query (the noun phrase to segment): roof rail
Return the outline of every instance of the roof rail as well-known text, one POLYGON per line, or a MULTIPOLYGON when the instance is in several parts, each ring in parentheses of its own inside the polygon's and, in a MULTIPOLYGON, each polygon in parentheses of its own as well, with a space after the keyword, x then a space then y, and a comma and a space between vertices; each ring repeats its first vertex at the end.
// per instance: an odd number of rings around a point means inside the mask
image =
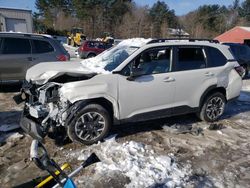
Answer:
POLYGON ((161 39, 154 39, 148 42, 147 44, 158 43, 172 41, 178 41, 185 40, 190 42, 201 41, 207 41, 211 43, 219 43, 219 41, 217 40, 210 39, 194 38, 163 38, 161 39))

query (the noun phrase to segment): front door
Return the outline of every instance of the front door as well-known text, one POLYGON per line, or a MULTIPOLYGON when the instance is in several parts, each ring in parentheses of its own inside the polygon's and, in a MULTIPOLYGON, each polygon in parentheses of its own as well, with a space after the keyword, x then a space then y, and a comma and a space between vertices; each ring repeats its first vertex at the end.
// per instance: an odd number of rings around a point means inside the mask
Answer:
POLYGON ((129 64, 123 69, 122 73, 118 77, 119 91, 118 97, 120 112, 120 119, 136 118, 134 120, 147 119, 151 119, 155 117, 164 117, 170 114, 172 105, 174 99, 175 85, 175 81, 171 72, 172 53, 172 49, 168 47, 162 48, 153 48, 145 51, 138 56, 129 64), (136 69, 141 71, 141 75, 137 75, 131 79, 127 79, 131 76, 131 71, 136 69))

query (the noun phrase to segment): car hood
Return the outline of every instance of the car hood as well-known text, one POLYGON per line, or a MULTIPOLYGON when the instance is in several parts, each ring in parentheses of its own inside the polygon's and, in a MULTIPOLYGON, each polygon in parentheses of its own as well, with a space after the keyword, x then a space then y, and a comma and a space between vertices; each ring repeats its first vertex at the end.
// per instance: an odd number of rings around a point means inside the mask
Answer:
POLYGON ((40 63, 29 68, 26 74, 26 81, 31 82, 39 85, 44 84, 50 80, 59 76, 63 75, 74 76, 72 77, 83 76, 91 77, 94 75, 98 73, 100 73, 83 66, 80 62, 48 62, 44 63, 40 63))

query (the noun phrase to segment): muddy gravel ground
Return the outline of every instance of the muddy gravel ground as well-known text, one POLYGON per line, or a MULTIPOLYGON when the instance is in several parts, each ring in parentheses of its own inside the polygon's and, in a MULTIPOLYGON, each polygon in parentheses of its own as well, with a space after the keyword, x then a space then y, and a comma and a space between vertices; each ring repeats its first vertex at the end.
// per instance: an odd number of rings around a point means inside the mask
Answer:
MULTIPOLYGON (((250 183, 250 89, 250 80, 245 80, 241 97, 236 101, 229 103, 225 114, 221 120, 214 125, 199 121, 194 115, 189 115, 158 120, 150 122, 124 125, 117 126, 112 129, 111 135, 117 135, 115 144, 124 144, 133 141, 150 147, 155 156, 160 155, 173 156, 179 166, 189 165, 189 171, 184 183, 179 187, 249 187, 250 183)), ((39 177, 46 175, 46 172, 39 170, 29 159, 29 150, 32 139, 23 133, 21 129, 17 126, 21 115, 22 105, 15 105, 12 98, 15 93, 13 87, 1 86, 0 101, 0 181, 1 187, 14 187, 28 182, 39 177)), ((105 174, 96 176, 95 164, 83 171, 75 180, 76 184, 80 187, 125 187, 131 180, 125 175, 116 171, 109 171, 105 174)), ((98 154, 102 146, 105 142, 92 146, 88 146, 72 143, 68 143, 62 146, 57 146, 52 139, 46 138, 46 146, 51 156, 60 164, 68 161, 74 168, 81 163, 79 157, 81 153, 94 151, 98 154)), ((148 187, 164 187, 164 185, 158 184, 153 184, 148 187)), ((120 158, 117 155, 112 161, 114 162, 120 158)), ((20 187, 29 187, 27 184, 20 187)))

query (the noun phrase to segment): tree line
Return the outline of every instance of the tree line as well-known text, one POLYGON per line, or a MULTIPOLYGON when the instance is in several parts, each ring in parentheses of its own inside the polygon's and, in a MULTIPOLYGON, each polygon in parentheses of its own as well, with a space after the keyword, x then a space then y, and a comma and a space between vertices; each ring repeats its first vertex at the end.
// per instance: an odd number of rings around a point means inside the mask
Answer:
POLYGON ((204 5, 199 7, 195 10, 188 13, 182 16, 176 16, 175 11, 168 6, 164 1, 156 1, 151 7, 147 6, 139 6, 132 0, 36 0, 36 8, 39 11, 33 14, 35 32, 58 32, 65 33, 75 27, 79 27, 83 28, 85 34, 90 38, 102 37, 105 34, 109 34, 117 38, 146 37, 160 38, 169 37, 169 28, 182 29, 189 33, 191 37, 201 37, 212 38, 238 25, 245 26, 250 26, 250 0, 246 0, 241 3, 240 0, 235 0, 230 6, 212 5, 204 5))

